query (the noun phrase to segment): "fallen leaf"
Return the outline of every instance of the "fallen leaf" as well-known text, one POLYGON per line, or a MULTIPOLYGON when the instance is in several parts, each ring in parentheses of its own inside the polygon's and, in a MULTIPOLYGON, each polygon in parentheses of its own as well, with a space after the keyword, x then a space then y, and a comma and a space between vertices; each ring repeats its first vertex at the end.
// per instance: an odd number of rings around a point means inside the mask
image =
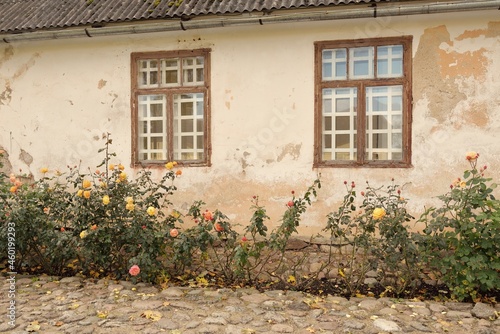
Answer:
POLYGON ((152 320, 152 321, 156 321, 160 320, 162 316, 161 313, 150 310, 145 310, 141 315, 141 317, 152 320))
POLYGON ((57 321, 55 324, 55 326, 59 327, 63 325, 64 323, 61 321, 57 321))
POLYGON ((97 317, 104 319, 106 319, 108 315, 108 312, 107 311, 101 312, 103 311, 97 311, 97 317))
POLYGON ((169 302, 165 301, 165 303, 164 301, 162 305, 164 306, 168 306, 171 304, 169 302))
POLYGON ((26 331, 29 332, 35 332, 39 330, 40 330, 40 326, 38 321, 33 321, 26 327, 26 331))
POLYGON ((77 309, 80 305, 77 303, 72 304, 71 306, 67 307, 72 310, 77 309))

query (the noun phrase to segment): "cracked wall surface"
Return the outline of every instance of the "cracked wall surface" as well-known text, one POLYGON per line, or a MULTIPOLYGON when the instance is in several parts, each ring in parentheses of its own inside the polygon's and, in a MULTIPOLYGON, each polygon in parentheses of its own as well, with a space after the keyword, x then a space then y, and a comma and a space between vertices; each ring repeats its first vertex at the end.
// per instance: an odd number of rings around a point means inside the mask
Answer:
MULTIPOLYGON (((473 150, 481 153, 481 164, 486 164, 491 177, 500 179, 500 80, 500 22, 495 11, 383 18, 268 25, 258 27, 246 26, 186 32, 183 38, 172 32, 135 36, 120 36, 8 44, 0 44, 0 145, 8 153, 10 169, 39 177, 39 169, 46 166, 52 171, 75 165, 93 168, 103 160, 97 152, 103 145, 103 135, 110 133, 113 140, 112 150, 118 154, 114 162, 126 164, 130 177, 138 171, 130 168, 131 146, 130 53, 137 52, 211 48, 211 102, 212 167, 184 168, 182 177, 175 182, 179 190, 172 200, 178 210, 185 210, 196 198, 205 201, 208 209, 219 209, 237 223, 247 224, 251 215, 251 198, 259 195, 259 203, 266 206, 273 227, 279 223, 292 189, 299 197, 320 173, 323 186, 311 208, 306 212, 299 230, 303 235, 321 232, 328 213, 335 210, 345 194, 344 181, 355 181, 357 190, 362 191, 367 180, 374 187, 388 185, 393 177, 409 200, 408 209, 417 216, 427 206, 436 202, 436 197, 449 189, 449 184, 466 169, 465 152, 473 150), (313 168, 314 140, 314 41, 389 37, 413 35, 413 84, 412 167, 403 169, 385 168, 313 168)), ((155 177, 161 177, 163 169, 153 169, 155 177)))

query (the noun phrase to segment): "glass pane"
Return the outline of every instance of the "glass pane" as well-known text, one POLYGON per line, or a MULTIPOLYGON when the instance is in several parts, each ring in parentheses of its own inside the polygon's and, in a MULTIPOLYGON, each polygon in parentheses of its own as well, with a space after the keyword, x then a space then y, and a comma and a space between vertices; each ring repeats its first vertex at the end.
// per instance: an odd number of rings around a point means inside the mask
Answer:
POLYGON ((182 102, 181 105, 181 115, 185 116, 192 115, 193 115, 193 106, 192 102, 188 101, 189 102, 182 102))
POLYGON ((183 76, 185 84, 186 83, 190 83, 194 81, 194 79, 193 70, 189 69, 185 70, 184 70, 183 76))
POLYGON ((196 71, 197 77, 196 76, 196 81, 201 82, 205 81, 204 80, 204 71, 202 67, 201 69, 197 69, 196 71))
POLYGON ((387 116, 372 116, 372 128, 375 129, 379 130, 380 129, 388 129, 388 127, 387 116))
POLYGON ((322 75, 323 79, 328 78, 332 78, 333 76, 332 67, 332 63, 328 62, 329 63, 323 63, 322 71, 322 75))
POLYGON ((349 148, 350 146, 350 135, 348 134, 338 134, 336 135, 335 136, 335 148, 349 148))
POLYGON ((165 80, 166 84, 173 84, 178 82, 178 74, 177 70, 169 70, 165 71, 165 80))
POLYGON ((199 149, 203 149, 204 147, 204 137, 202 136, 197 136, 197 148, 199 149))
POLYGON ((402 134, 400 133, 395 133, 393 134, 392 135, 392 143, 391 147, 395 149, 401 149, 402 147, 402 134))
POLYGON ((324 147, 327 148, 332 148, 332 135, 328 134, 326 135, 324 135, 324 147))
POLYGON ((197 119, 196 126, 197 126, 196 131, 201 132, 199 131, 204 131, 203 120, 204 119, 197 119))
POLYGON ((388 137, 387 133, 376 133, 372 135, 372 148, 388 148, 388 137))
POLYGON ((350 116, 339 116, 335 117, 335 130, 349 130, 350 128, 350 116))
POLYGON ((147 137, 143 137, 142 140, 139 141, 140 144, 142 141, 142 145, 141 147, 145 149, 148 149, 149 147, 148 143, 148 139, 147 137))
POLYGON ((348 98, 337 98, 336 101, 335 111, 338 113, 341 112, 349 112, 351 111, 350 104, 350 99, 348 98))
POLYGON ((387 96, 374 96, 372 101, 373 103, 372 107, 372 111, 376 112, 383 111, 387 111, 387 96))
POLYGON ((330 152, 324 152, 322 155, 322 159, 323 161, 332 160, 332 153, 330 152))
POLYGON ((402 115, 394 115, 393 114, 392 119, 391 129, 402 129, 402 115))
POLYGON ((151 126, 151 133, 162 133, 163 131, 163 125, 161 120, 159 121, 152 121, 150 122, 151 126))
POLYGON ((151 140, 151 148, 154 149, 163 149, 163 138, 161 137, 152 137, 151 140))
POLYGON ((181 148, 184 149, 192 149, 194 146, 193 141, 193 137, 191 136, 182 136, 181 139, 181 148))
POLYGON ((191 119, 184 119, 186 120, 181 120, 181 131, 184 132, 193 132, 194 126, 193 120, 191 119))
POLYGON ((369 74, 369 64, 368 60, 364 60, 362 61, 354 61, 354 75, 355 77, 364 76, 368 76, 369 74))
POLYGON ((378 77, 387 75, 389 70, 388 67, 388 61, 384 59, 380 60, 378 60, 377 65, 377 75, 380 76, 378 77))
POLYGON ((332 130, 332 117, 328 116, 327 116, 325 117, 324 118, 324 130, 328 131, 332 130))
POLYGON ((338 152, 336 153, 335 154, 335 160, 351 160, 350 157, 350 153, 346 152, 338 152))
POLYGON ((153 117, 162 117, 163 113, 163 105, 161 104, 151 104, 150 107, 150 116, 153 117))
POLYGON ((402 160, 402 152, 395 152, 393 153, 392 154, 392 160, 402 160))

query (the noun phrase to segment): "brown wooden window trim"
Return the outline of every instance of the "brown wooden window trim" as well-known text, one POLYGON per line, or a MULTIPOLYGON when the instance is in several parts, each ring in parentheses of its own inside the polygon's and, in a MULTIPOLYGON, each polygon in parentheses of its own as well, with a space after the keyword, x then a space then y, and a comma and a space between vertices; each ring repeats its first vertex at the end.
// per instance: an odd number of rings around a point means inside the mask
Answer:
MULTIPOLYGON (((315 90, 314 167, 372 167, 407 168, 411 167, 411 135, 412 113, 412 36, 395 37, 353 40, 323 41, 315 42, 315 90), (365 115, 366 102, 365 87, 402 85, 402 160, 365 160, 366 113, 365 115), (377 47, 376 46, 403 45, 403 75, 399 78, 383 78, 348 80, 336 80, 322 81, 323 65, 322 51, 328 49, 364 47, 374 47, 374 76, 377 71, 377 47), (353 87, 357 88, 356 132, 357 142, 356 160, 322 160, 323 120, 322 110, 323 106, 323 88, 342 88, 344 87, 353 87)), ((349 73, 349 61, 346 60, 347 73, 349 73)))
MULTIPOLYGON (((133 167, 153 167, 157 166, 162 167, 167 161, 174 161, 173 134, 173 115, 172 98, 175 94, 204 93, 203 136, 203 160, 176 160, 181 166, 211 166, 211 136, 210 132, 211 126, 210 97, 210 55, 211 49, 197 49, 195 50, 161 51, 153 52, 143 52, 131 53, 131 113, 132 155, 131 159, 133 167), (138 116, 139 94, 163 94, 167 96, 166 110, 167 116, 167 123, 164 130, 167 134, 167 159, 163 160, 157 160, 141 161, 139 158, 138 135, 138 116), (138 78, 139 73, 138 64, 139 60, 149 60, 171 58, 195 57, 200 56, 204 57, 203 71, 204 81, 202 85, 189 85, 173 87, 166 87, 144 88, 139 87, 138 78)), ((158 62, 158 83, 161 79, 160 62, 158 62)), ((182 69, 179 74, 182 76, 182 69)))

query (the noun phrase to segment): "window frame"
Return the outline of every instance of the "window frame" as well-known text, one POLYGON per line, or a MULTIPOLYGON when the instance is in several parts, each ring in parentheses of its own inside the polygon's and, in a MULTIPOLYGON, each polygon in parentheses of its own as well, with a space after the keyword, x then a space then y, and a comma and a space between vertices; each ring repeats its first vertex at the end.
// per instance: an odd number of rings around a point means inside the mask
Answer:
MULTIPOLYGON (((315 71, 315 108, 314 131, 314 167, 374 167, 397 168, 412 168, 411 156, 412 95, 412 36, 401 36, 399 37, 373 38, 369 39, 347 40, 319 41, 314 43, 315 71), (365 160, 366 148, 366 87, 387 86, 395 86, 402 85, 402 160, 365 160), (356 121, 357 151, 355 160, 322 160, 323 120, 323 102, 322 93, 324 89, 349 88, 357 88, 356 121), (350 49, 360 47, 374 47, 373 67, 374 79, 368 79, 330 79, 323 81, 322 77, 323 69, 323 61, 322 54, 323 50, 346 48, 349 55, 350 49), (377 46, 403 45, 402 76, 396 78, 376 77, 377 69, 377 46)), ((349 76, 349 62, 346 58, 346 72, 349 76)))
MULTIPOLYGON (((131 52, 131 113, 132 155, 131 159, 133 168, 139 166, 146 167, 162 166, 169 161, 174 161, 173 124, 174 120, 173 99, 174 95, 204 93, 203 136, 203 151, 204 159, 200 160, 176 160, 180 166, 211 166, 211 135, 210 131, 211 127, 210 94, 210 59, 211 49, 206 48, 204 49, 165 51, 141 52, 131 52), (139 158, 139 147, 138 143, 139 135, 138 125, 139 119, 139 95, 153 95, 155 94, 166 95, 166 116, 167 156, 167 160, 155 160, 141 161, 139 158), (148 88, 141 88, 138 83, 139 73, 139 61, 144 60, 151 60, 158 59, 158 70, 161 66, 161 59, 170 58, 180 58, 179 63, 182 63, 182 58, 198 57, 201 56, 204 58, 204 65, 203 69, 204 81, 203 85, 189 84, 174 86, 170 85, 162 87, 148 88)), ((158 71, 158 82, 162 82, 161 71, 158 71)), ((182 76, 182 69, 179 69, 180 75, 182 76)))

